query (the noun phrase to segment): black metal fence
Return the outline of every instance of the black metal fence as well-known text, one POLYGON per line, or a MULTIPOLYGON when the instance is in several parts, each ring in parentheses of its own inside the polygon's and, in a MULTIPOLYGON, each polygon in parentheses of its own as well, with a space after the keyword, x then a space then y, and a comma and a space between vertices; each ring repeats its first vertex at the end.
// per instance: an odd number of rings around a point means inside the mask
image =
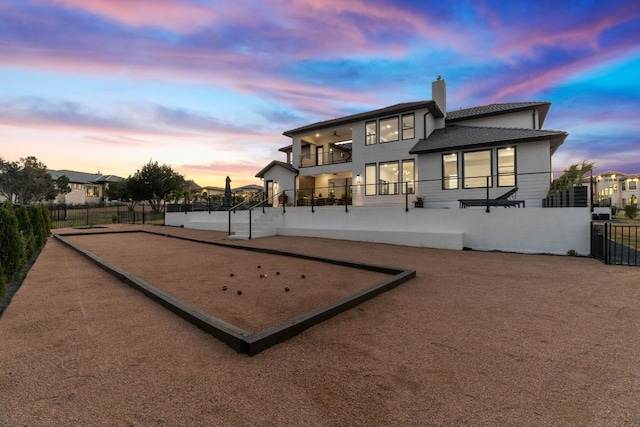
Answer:
POLYGON ((636 266, 640 266, 640 226, 633 225, 617 224, 609 222, 603 223, 591 223, 591 255, 596 258, 601 260, 606 264, 610 264, 636 266))
POLYGON ((580 186, 578 187, 574 187, 546 197, 543 201, 543 207, 547 207, 551 208, 556 207, 588 207, 588 187, 584 186, 580 186))
POLYGON ((154 213, 148 205, 137 205, 131 210, 125 205, 104 206, 90 205, 76 205, 54 204, 48 206, 52 228, 83 227, 89 227, 107 224, 119 223, 132 224, 155 224, 164 225, 164 212, 154 213))

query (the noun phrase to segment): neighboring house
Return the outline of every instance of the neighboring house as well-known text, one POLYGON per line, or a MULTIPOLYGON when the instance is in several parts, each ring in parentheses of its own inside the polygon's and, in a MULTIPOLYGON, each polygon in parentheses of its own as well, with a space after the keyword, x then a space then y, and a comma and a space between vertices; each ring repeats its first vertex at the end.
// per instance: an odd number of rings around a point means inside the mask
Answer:
POLYGON ((351 203, 358 206, 404 204, 408 195, 413 200, 418 196, 423 197, 425 207, 458 207, 458 199, 487 198, 487 186, 492 199, 517 186, 517 199, 526 200, 526 207, 539 207, 547 194, 551 179, 551 157, 568 136, 567 132, 541 129, 551 104, 547 102, 520 102, 488 105, 446 112, 446 83, 439 78, 432 85, 432 100, 402 103, 379 109, 311 124, 284 132, 292 141, 291 145, 280 149, 286 156, 286 161, 273 160, 255 176, 264 179, 264 189, 270 199, 285 190, 290 198, 295 195, 297 204, 306 204, 313 197, 315 204, 330 204, 351 203))
POLYGON ((596 201, 601 205, 622 208, 630 204, 638 204, 638 199, 640 196, 640 173, 632 174, 628 174, 612 171, 607 171, 593 176, 593 190, 596 201))
POLYGON ((65 194, 59 194, 53 203, 79 204, 94 204, 104 202, 106 190, 110 182, 116 182, 123 179, 113 175, 103 175, 99 172, 96 174, 73 171, 65 170, 48 170, 54 181, 58 179, 62 176, 66 176, 69 180, 70 192, 65 194))

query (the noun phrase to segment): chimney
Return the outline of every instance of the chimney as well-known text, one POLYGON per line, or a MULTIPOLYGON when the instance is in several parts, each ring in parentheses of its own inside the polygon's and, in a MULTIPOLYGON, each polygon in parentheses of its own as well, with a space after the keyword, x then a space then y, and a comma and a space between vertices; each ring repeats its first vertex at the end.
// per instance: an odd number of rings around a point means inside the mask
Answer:
POLYGON ((446 118, 446 107, 447 109, 446 100, 446 84, 439 74, 436 78, 436 81, 432 82, 432 98, 436 103, 446 118))

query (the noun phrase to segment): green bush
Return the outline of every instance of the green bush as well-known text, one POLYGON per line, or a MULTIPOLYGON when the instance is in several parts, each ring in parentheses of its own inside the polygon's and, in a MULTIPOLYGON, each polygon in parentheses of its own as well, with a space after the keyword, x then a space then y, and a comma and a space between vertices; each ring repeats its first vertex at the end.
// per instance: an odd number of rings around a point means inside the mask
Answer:
POLYGON ((567 252, 568 257, 569 256, 577 256, 578 254, 576 250, 572 249, 567 252))
POLYGON ((629 204, 624 207, 625 215, 628 219, 633 219, 637 216, 638 212, 638 205, 636 204, 629 204))
POLYGON ((4 270, 0 264, 0 300, 1 300, 6 296, 7 286, 7 278, 6 278, 4 270))
POLYGON ((7 279, 11 280, 19 274, 27 263, 25 240, 20 232, 17 218, 15 214, 12 206, 9 202, 5 202, 0 209, 0 264, 4 269, 7 279))
POLYGON ((25 206, 19 206, 15 211, 18 222, 19 229, 24 239, 26 246, 26 253, 27 259, 31 259, 35 252, 36 248, 36 242, 32 225, 28 210, 25 206))
POLYGON ((611 213, 612 217, 615 217, 617 213, 618 208, 616 206, 612 206, 611 209, 611 213))
POLYGON ((43 220, 44 228, 45 232, 45 236, 49 237, 51 230, 51 218, 49 210, 47 206, 45 205, 39 205, 39 207, 43 220))
POLYGON ((41 248, 44 244, 49 233, 46 230, 46 226, 44 222, 40 208, 36 206, 30 206, 28 209, 30 218, 33 228, 34 236, 36 244, 36 249, 41 248))

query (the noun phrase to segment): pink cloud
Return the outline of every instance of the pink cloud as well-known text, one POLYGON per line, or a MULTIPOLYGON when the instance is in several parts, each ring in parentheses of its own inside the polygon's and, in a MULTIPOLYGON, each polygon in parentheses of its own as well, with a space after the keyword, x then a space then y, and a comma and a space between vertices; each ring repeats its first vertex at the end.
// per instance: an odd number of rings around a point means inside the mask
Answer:
POLYGON ((60 5, 67 8, 80 10, 95 15, 99 15, 127 26, 134 27, 158 27, 184 33, 192 32, 197 28, 215 23, 219 18, 216 12, 216 8, 188 1, 160 0, 37 0, 41 3, 60 5))
POLYGON ((526 25, 520 29, 513 25, 504 26, 493 14, 490 20, 493 29, 497 35, 496 39, 500 41, 496 48, 492 50, 492 54, 501 58, 509 58, 514 55, 535 58, 539 47, 558 47, 564 50, 585 48, 594 51, 599 48, 599 37, 603 32, 640 16, 640 5, 636 2, 630 2, 618 8, 611 8, 604 13, 580 20, 578 25, 574 27, 563 25, 558 28, 554 27, 559 21, 551 19, 540 25, 526 25))

